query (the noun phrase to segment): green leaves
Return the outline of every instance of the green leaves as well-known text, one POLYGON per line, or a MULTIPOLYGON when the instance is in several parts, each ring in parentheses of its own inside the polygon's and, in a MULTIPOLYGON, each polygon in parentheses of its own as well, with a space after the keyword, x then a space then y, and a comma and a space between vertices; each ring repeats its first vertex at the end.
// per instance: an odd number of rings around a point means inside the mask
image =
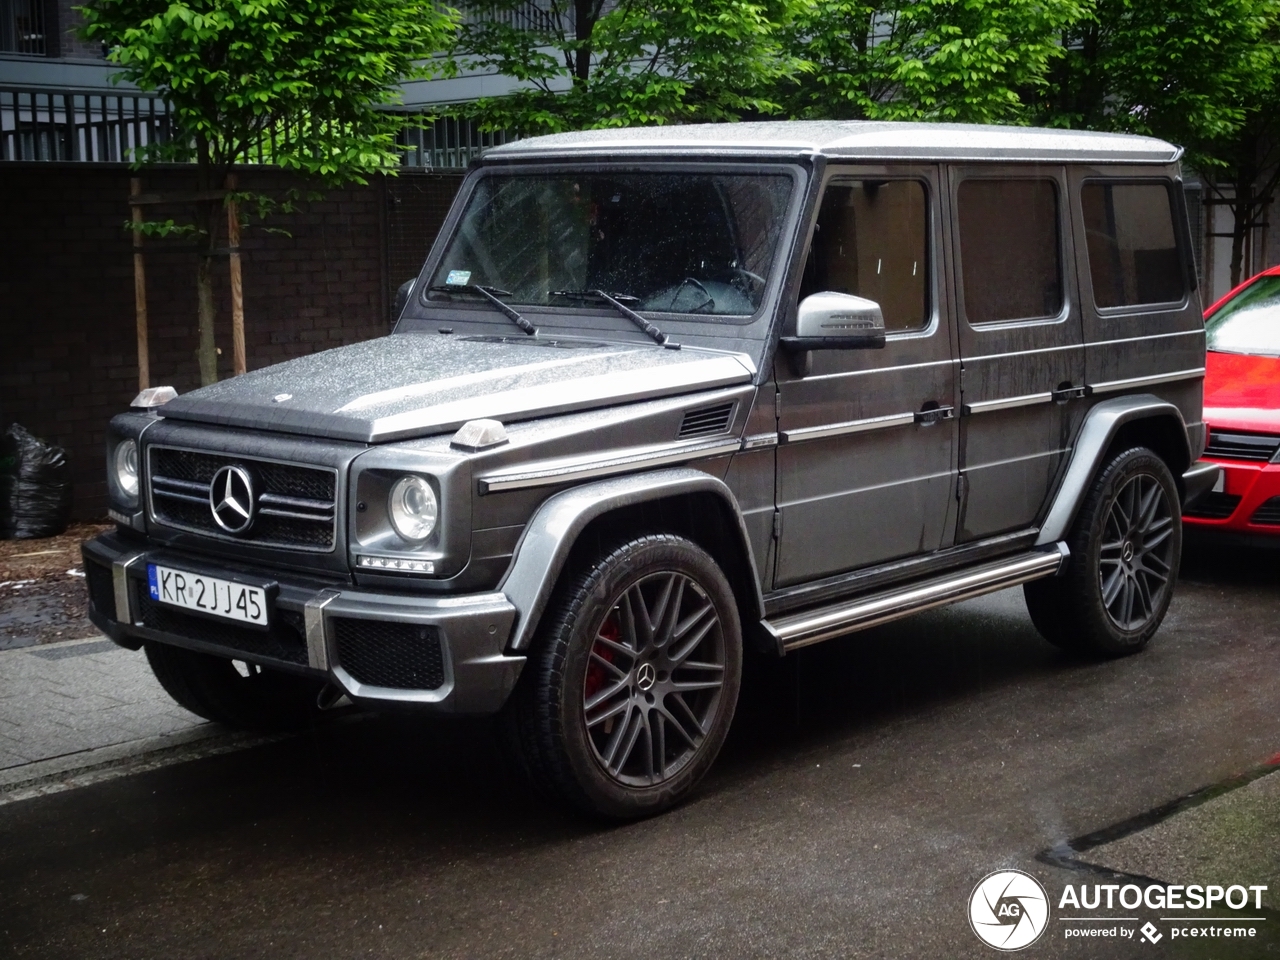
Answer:
POLYGON ((780 107, 771 98, 772 84, 804 67, 783 48, 778 28, 803 6, 804 0, 662 0, 624 0, 607 6, 600 0, 555 0, 535 6, 522 0, 482 0, 467 7, 470 15, 462 27, 452 53, 457 70, 491 70, 516 80, 514 92, 484 99, 457 109, 491 129, 514 128, 526 134, 588 128, 734 119, 747 114, 776 112, 780 107))
POLYGON ((401 80, 424 75, 422 64, 451 42, 457 15, 451 9, 411 0, 95 0, 83 9, 86 37, 105 42, 123 77, 145 90, 160 93, 172 104, 173 118, 182 136, 167 143, 151 145, 138 160, 196 160, 212 171, 257 158, 335 184, 399 166, 395 137, 402 118, 379 108, 395 101, 401 80))
POLYGON ((1062 55, 1059 41, 1063 29, 1085 14, 1085 0, 925 0, 877 6, 854 0, 811 0, 786 29, 786 49, 811 66, 782 87, 779 95, 789 115, 808 118, 926 120, 985 123, 1026 121, 1026 92, 1045 85, 1048 64, 1062 55))

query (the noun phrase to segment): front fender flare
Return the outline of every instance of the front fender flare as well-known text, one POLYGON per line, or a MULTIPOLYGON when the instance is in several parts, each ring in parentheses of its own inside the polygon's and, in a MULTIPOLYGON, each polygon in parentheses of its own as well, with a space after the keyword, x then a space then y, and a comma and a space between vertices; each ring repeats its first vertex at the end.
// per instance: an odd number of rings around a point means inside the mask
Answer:
MULTIPOLYGON (((1138 420, 1170 417, 1176 419, 1185 444, 1187 433, 1185 421, 1177 406, 1149 394, 1143 394, 1116 398, 1100 402, 1089 410, 1079 433, 1066 472, 1040 530, 1036 545, 1046 545, 1062 540, 1067 534, 1113 439, 1124 424, 1138 420)), ((1186 449, 1187 461, 1191 460, 1189 444, 1186 449)))
POLYGON ((754 604, 756 617, 763 617, 763 603, 755 562, 736 497, 722 480, 691 468, 681 467, 608 479, 578 486, 552 496, 539 507, 523 531, 512 563, 498 587, 517 609, 517 618, 506 647, 513 652, 527 649, 575 541, 591 521, 619 508, 695 494, 710 494, 723 500, 736 520, 736 530, 754 593, 738 599, 745 604, 754 604))

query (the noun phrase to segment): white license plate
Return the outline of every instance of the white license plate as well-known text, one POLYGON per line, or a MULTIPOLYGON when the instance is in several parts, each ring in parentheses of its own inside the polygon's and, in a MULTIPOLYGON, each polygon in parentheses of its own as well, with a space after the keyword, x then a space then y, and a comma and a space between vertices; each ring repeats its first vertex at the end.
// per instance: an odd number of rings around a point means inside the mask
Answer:
POLYGON ((201 612, 227 619, 262 626, 268 626, 268 616, 266 592, 263 588, 227 581, 222 579, 154 564, 148 564, 149 593, 152 600, 172 606, 201 612))

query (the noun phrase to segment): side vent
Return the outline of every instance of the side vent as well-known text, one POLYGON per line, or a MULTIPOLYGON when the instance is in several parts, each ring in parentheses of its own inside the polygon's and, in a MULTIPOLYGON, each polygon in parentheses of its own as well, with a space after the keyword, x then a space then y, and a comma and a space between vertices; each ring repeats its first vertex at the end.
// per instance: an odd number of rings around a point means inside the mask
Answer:
POLYGON ((682 439, 713 435, 725 432, 731 422, 737 401, 730 401, 725 403, 692 411, 685 413, 677 435, 677 439, 682 439))

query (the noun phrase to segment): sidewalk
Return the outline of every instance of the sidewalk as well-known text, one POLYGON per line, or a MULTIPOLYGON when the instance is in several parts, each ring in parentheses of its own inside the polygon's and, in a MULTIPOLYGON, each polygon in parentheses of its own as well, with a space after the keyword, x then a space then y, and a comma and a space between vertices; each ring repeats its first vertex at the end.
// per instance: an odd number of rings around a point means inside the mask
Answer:
POLYGON ((232 732, 195 716, 172 701, 152 675, 143 653, 124 650, 105 638, 93 638, 0 651, 0 804, 61 790, 194 757, 236 749, 276 738, 232 732))

